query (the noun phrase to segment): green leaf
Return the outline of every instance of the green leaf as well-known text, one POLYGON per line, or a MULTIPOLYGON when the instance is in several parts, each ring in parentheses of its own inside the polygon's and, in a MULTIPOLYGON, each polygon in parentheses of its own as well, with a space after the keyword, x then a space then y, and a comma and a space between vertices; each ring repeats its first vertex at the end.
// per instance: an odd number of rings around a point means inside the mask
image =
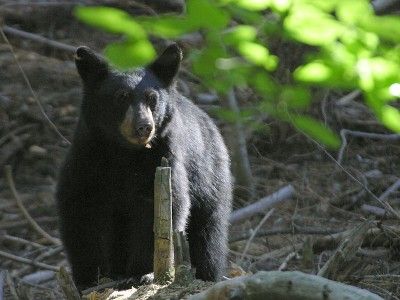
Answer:
POLYGON ((187 17, 190 24, 194 27, 198 28, 219 29, 224 28, 228 24, 229 20, 229 16, 226 12, 219 8, 218 8, 216 4, 207 0, 189 0, 187 3, 187 17))
POLYGON ((140 41, 127 41, 120 43, 114 43, 110 44, 106 47, 104 51, 106 56, 113 64, 119 68, 124 69, 132 68, 133 67, 142 66, 152 61, 156 55, 156 53, 151 43, 146 40, 142 40, 140 41))
POLYGON ((137 20, 141 26, 142 25, 145 30, 154 35, 164 38, 173 38, 178 37, 184 34, 195 30, 195 26, 189 22, 187 18, 185 18, 178 16, 164 16, 159 18, 149 17, 138 17, 137 20))
POLYGON ((294 39, 309 45, 322 46, 330 44, 336 41, 343 33, 346 29, 342 24, 334 19, 331 15, 324 12, 311 5, 297 5, 291 9, 291 12, 284 22, 284 27, 291 36, 294 39))
POLYGON ((130 40, 134 39, 138 40, 145 39, 147 36, 145 32, 141 26, 127 13, 121 10, 115 8, 98 6, 96 7, 79 7, 79 6, 74 9, 74 14, 79 20, 84 22, 90 25, 112 33, 123 34, 128 35, 130 40))
POLYGON ((400 17, 396 16, 375 16, 370 18, 365 19, 360 25, 363 29, 376 33, 381 39, 385 39, 396 43, 400 43, 400 17))
POLYGON ((288 108, 294 108, 292 109, 300 108, 304 108, 308 107, 311 102, 311 97, 310 92, 308 89, 301 87, 289 86, 285 86, 287 87, 282 87, 281 100, 285 102, 288 108))
POLYGON ((235 0, 236 4, 240 7, 248 10, 255 11, 263 10, 267 9, 270 5, 271 4, 271 0, 235 0))
POLYGON ((337 149, 341 143, 339 137, 335 133, 318 121, 310 117, 304 116, 292 116, 291 120, 292 120, 294 126, 303 131, 307 134, 321 142, 331 149, 337 149))
POLYGON ((354 0, 352 1, 342 1, 338 3, 336 10, 336 14, 339 20, 349 24, 355 24, 362 20, 365 22, 368 22, 373 15, 373 11, 369 1, 365 0, 354 0))
POLYGON ((237 44, 244 41, 252 41, 256 38, 257 32, 255 28, 255 27, 248 25, 239 25, 231 28, 223 34, 222 38, 225 43, 230 44, 237 44))
POLYGON ((389 105, 386 105, 382 107, 381 115, 382 123, 388 128, 396 132, 400 133, 400 114, 399 110, 394 107, 389 105))
POLYGON ((333 73, 333 70, 328 66, 322 62, 315 61, 302 66, 301 66, 295 70, 294 75, 295 79, 300 81, 307 82, 319 83, 324 82, 328 80, 332 77, 333 73))
POLYGON ((265 47, 257 43, 244 41, 237 45, 237 48, 240 54, 249 61, 255 64, 263 67, 268 70, 274 70, 277 65, 277 57, 269 54, 269 50, 265 47))

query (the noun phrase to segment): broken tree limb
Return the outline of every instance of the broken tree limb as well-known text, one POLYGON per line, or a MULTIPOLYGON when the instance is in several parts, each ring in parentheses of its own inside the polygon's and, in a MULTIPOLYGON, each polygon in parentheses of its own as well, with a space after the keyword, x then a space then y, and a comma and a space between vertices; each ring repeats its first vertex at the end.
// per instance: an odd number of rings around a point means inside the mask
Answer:
POLYGON ((232 213, 230 220, 231 224, 237 223, 244 219, 248 218, 256 214, 263 213, 264 210, 276 204, 286 200, 292 197, 296 193, 292 185, 289 185, 282 188, 271 195, 265 197, 256 202, 237 210, 232 213))
POLYGON ((367 233, 367 232, 371 225, 371 221, 366 221, 353 229, 348 235, 341 243, 335 253, 334 253, 320 270, 318 273, 319 276, 325 277, 333 280, 338 279, 339 274, 347 267, 361 246, 367 233))
POLYGON ((157 167, 155 175, 154 186, 154 278, 157 283, 165 283, 171 281, 174 276, 174 256, 173 247, 172 224, 172 204, 171 181, 171 168, 167 166, 167 162, 165 158, 162 159, 161 167, 157 167))
POLYGON ((382 298, 366 290, 327 279, 319 276, 302 273, 297 271, 289 272, 274 271, 268 272, 262 271, 250 276, 239 277, 231 280, 220 282, 203 292, 189 297, 189 300, 211 300, 234 299, 244 299, 251 300, 255 299, 272 300, 281 300, 290 299, 294 300, 301 299, 315 300, 334 299, 373 300, 382 300, 382 298))

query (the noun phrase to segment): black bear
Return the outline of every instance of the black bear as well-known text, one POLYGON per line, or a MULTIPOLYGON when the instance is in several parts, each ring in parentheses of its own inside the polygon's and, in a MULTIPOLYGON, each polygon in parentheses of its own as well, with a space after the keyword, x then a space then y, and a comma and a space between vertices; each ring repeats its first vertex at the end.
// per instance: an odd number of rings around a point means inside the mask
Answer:
POLYGON ((155 169, 160 165, 162 157, 167 157, 172 169, 173 221, 174 230, 185 231, 188 238, 192 264, 196 270, 196 277, 204 280, 217 281, 224 271, 227 252, 227 234, 232 198, 232 187, 229 155, 219 131, 207 114, 177 92, 175 79, 182 57, 181 49, 173 43, 155 61, 146 67, 127 72, 117 71, 110 67, 105 59, 86 47, 78 47, 75 57, 76 66, 83 83, 83 98, 80 117, 72 144, 61 171, 56 195, 60 220, 60 231, 76 284, 80 289, 93 285, 102 276, 114 279, 129 278, 139 278, 145 274, 152 272, 153 254, 153 196, 155 169))

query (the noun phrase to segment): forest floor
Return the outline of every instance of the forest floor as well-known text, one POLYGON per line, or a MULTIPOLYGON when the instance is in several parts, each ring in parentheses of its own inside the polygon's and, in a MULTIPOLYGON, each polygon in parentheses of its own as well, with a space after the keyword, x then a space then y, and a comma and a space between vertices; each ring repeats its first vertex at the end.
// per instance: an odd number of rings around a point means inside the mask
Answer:
MULTIPOLYGON (((266 196, 289 184, 296 190, 295 196, 275 206, 271 215, 260 227, 254 239, 249 243, 250 237, 268 210, 230 227, 230 267, 227 278, 263 270, 296 270, 315 275, 333 253, 340 242, 336 234, 354 228, 370 218, 375 233, 367 238, 347 268, 337 280, 372 291, 386 299, 400 299, 400 226, 398 221, 383 211, 376 197, 383 197, 395 209, 400 212, 400 191, 398 187, 386 195, 388 189, 400 181, 400 141, 395 141, 347 136, 347 142, 340 165, 336 162, 338 151, 326 151, 309 138, 279 120, 266 119, 266 131, 246 131, 251 164, 258 198, 266 196)), ((13 50, 0 36, 0 172, 7 165, 11 165, 13 181, 24 206, 40 226, 53 237, 59 237, 54 197, 58 171, 69 145, 55 132, 41 111, 35 98, 39 99, 46 114, 66 139, 71 140, 78 116, 81 97, 81 86, 71 53, 8 34, 13 50), (26 75, 34 93, 29 88, 20 67, 26 75)), ((18 206, 5 176, 0 176, 0 271, 8 270, 0 273, 0 300, 4 288, 6 299, 14 299, 11 287, 15 287, 20 299, 64 299, 53 269, 33 266, 39 262, 51 267, 68 266, 62 247, 51 243, 34 231, 18 206)), ((114 37, 97 32, 78 23, 72 18, 70 5, 54 8, 50 6, 7 6, 8 1, 0 1, 0 16, 7 25, 75 46, 84 44, 99 50, 114 37)), ((388 134, 364 105, 360 96, 346 97, 342 94, 330 91, 324 94, 324 101, 315 101, 311 111, 335 131, 343 129, 388 134)), ((113 298, 145 299, 151 296, 181 298, 207 288, 210 284, 197 281, 190 287, 157 287, 153 285, 125 292, 128 296, 113 294, 113 298)), ((180 75, 183 83, 178 86, 181 92, 196 102, 211 94, 205 87, 187 77, 185 72, 180 75)), ((239 196, 235 198, 234 210, 254 201, 239 196)), ((219 106, 218 100, 210 104, 200 103, 205 108, 219 106)), ((239 97, 242 106, 251 105, 251 100, 242 101, 239 97)), ((218 124, 224 127, 231 126, 218 120, 218 124)))

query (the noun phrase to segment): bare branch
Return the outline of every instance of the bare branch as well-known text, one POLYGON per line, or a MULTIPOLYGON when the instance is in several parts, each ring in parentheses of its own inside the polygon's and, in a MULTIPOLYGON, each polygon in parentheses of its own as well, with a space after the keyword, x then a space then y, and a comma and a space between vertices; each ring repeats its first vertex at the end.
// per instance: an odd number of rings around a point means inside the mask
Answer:
POLYGON ((295 191, 292 185, 288 185, 280 189, 276 192, 259 200, 258 201, 247 206, 237 210, 232 213, 230 220, 231 224, 236 223, 242 220, 250 217, 256 214, 261 213, 267 208, 277 204, 290 198, 294 195, 295 191))
POLYGON ((0 256, 18 262, 25 264, 31 265, 37 267, 53 271, 57 271, 60 269, 59 268, 54 266, 39 262, 37 262, 33 260, 21 257, 2 251, 0 251, 0 256))
POLYGON ((5 174, 7 182, 16 201, 19 208, 34 230, 37 232, 42 236, 52 243, 56 245, 61 245, 61 241, 58 239, 51 236, 39 226, 35 220, 31 217, 29 213, 24 206, 21 199, 20 198, 16 189, 15 186, 12 176, 12 172, 11 168, 8 164, 6 167, 5 165, 5 174))

